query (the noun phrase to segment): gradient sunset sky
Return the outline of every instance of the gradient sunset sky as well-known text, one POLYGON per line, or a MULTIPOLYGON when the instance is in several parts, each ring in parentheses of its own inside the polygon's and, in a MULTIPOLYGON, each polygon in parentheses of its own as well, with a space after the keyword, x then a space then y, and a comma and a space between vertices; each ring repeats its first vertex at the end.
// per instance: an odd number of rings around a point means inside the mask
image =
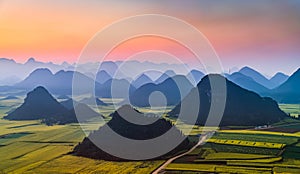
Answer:
MULTIPOLYGON (((59 63, 66 61, 72 63, 76 61, 85 45, 93 35, 111 23, 120 19, 134 15, 149 14, 162 14, 176 17, 190 23, 202 32, 209 40, 219 56, 224 69, 247 66, 251 66, 265 74, 272 75, 278 71, 290 74, 300 67, 300 0, 251 0, 247 1, 231 0, 214 1, 210 0, 154 0, 118 1, 114 0, 104 1, 92 0, 88 1, 76 0, 63 1, 53 0, 0 0, 0 57, 13 59, 18 62, 25 62, 28 58, 33 57, 37 60, 59 63)), ((144 41, 131 41, 130 47, 140 46, 148 47, 152 45, 163 47, 173 47, 170 43, 151 38, 144 41)), ((128 54, 124 45, 119 53, 117 58, 112 59, 119 60, 123 59, 119 56, 128 54)), ((183 56, 182 59, 185 63, 189 63, 189 58, 183 56)))

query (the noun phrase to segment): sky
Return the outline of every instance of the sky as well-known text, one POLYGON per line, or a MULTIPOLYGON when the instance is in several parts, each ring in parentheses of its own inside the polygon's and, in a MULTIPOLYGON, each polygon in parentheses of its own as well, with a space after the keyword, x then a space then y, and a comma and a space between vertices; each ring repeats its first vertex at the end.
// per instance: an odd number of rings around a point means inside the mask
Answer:
MULTIPOLYGON (((177 0, 133 0, 119 1, 115 0, 105 1, 92 0, 88 1, 76 0, 45 0, 41 1, 35 0, 0 0, 0 57, 13 59, 18 62, 24 62, 31 56, 40 61, 60 63, 64 61, 72 63, 76 61, 84 47, 93 36, 107 26, 118 20, 135 15, 148 14, 161 14, 175 17, 185 21, 197 28, 207 38, 218 55, 225 70, 236 69, 245 66, 249 66, 254 68, 266 75, 272 75, 279 71, 290 74, 300 67, 300 0, 253 0, 249 1, 229 0, 216 1, 206 0, 191 0, 187 1, 177 0)), ((133 54, 150 49, 162 50, 178 56, 184 63, 191 64, 191 58, 188 53, 178 54, 179 46, 165 39, 145 37, 125 42, 118 50, 117 56, 110 56, 114 60, 120 60, 133 54)), ((152 61, 170 62, 170 59, 159 58, 152 61)))

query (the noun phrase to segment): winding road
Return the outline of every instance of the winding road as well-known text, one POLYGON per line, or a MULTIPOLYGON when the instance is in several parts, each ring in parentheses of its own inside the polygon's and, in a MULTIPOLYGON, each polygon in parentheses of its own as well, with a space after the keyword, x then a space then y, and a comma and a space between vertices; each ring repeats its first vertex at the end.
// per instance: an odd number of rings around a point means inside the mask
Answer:
POLYGON ((154 171, 153 170, 152 174, 158 174, 162 173, 164 168, 165 168, 171 163, 175 160, 190 153, 199 146, 203 144, 207 138, 208 136, 211 132, 208 132, 200 136, 198 143, 194 146, 188 151, 183 153, 171 158, 164 163, 158 168, 154 171))

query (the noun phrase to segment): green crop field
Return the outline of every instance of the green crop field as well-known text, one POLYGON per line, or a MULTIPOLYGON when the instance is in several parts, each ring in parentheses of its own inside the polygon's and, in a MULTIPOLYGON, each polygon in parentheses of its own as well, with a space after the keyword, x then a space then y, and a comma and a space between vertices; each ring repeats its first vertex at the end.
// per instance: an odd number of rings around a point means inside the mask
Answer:
MULTIPOLYGON (((0 110, 0 173, 81 173, 127 173, 131 172, 138 173, 149 173, 159 166, 164 161, 150 161, 128 162, 114 162, 95 160, 75 156, 68 154, 86 135, 81 128, 82 125, 87 132, 98 129, 98 128, 105 123, 93 120, 81 125, 76 124, 48 126, 41 124, 39 120, 31 121, 10 121, 1 119, 5 114, 8 111, 15 106, 16 101, 1 101, 0 105, 3 106, 0 110)), ((111 107, 107 112, 107 113, 112 111, 111 107)), ((19 99, 17 103, 22 102, 19 99)))
POLYGON ((209 154, 204 158, 208 160, 219 159, 224 159, 239 160, 243 160, 256 159, 260 159, 269 158, 273 156, 263 155, 251 154, 235 153, 231 153, 221 152, 219 153, 213 153, 209 154))
MULTIPOLYGON (((276 140, 284 140, 279 138, 281 137, 285 139, 286 138, 299 138, 300 136, 300 132, 290 133, 275 131, 277 132, 266 130, 221 130, 217 132, 224 133, 231 133, 236 136, 242 138, 245 136, 249 137, 248 136, 249 134, 254 136, 255 137, 259 139, 264 138, 271 139, 269 138, 273 139, 273 136, 277 136, 276 140), (255 136, 256 134, 257 136, 257 137, 255 136), (258 137, 260 136, 261 138, 258 137)), ((281 125, 284 123, 280 123, 281 126, 285 127, 290 125, 290 123, 285 124, 287 125, 281 125)), ((298 121, 296 124, 298 125, 298 121)))
MULTIPOLYGON (((0 119, 0 172, 5 173, 151 173, 165 161, 112 162, 100 160, 96 160, 74 156, 68 153, 90 132, 97 129, 111 119, 108 115, 116 109, 112 106, 102 106, 98 107, 94 106, 94 109, 102 113, 105 117, 103 120, 99 119, 91 120, 82 124, 73 124, 48 126, 41 124, 39 120, 31 121, 11 121, 0 119)), ((274 172, 283 173, 300 173, 300 133, 278 132, 259 130, 221 130, 217 127, 205 127, 188 125, 172 118, 166 118, 171 121, 184 133, 189 136, 190 140, 197 142, 199 134, 209 131, 218 131, 205 144, 197 148, 189 154, 178 159, 171 163, 165 170, 169 173, 197 173, 201 172, 220 173, 228 173, 232 172, 243 173, 270 173, 274 172)), ((0 101, 0 118, 7 112, 21 103, 22 99, 12 101, 0 101)), ((295 129, 300 125, 299 121, 292 119, 287 119, 279 123, 273 125, 275 126, 286 127, 295 129)), ((163 115, 172 108, 170 107, 162 111, 158 108, 138 108, 145 112, 153 112, 163 115)), ((102 99, 111 104, 112 101, 108 99, 102 99)), ((293 107, 285 105, 285 109, 293 107)), ((293 106, 295 112, 297 107, 293 106)))
POLYGON ((173 171, 190 172, 188 171, 196 172, 223 173, 228 173, 232 172, 237 173, 272 173, 272 169, 268 168, 254 167, 249 167, 231 166, 223 165, 205 164, 171 164, 165 169, 168 171, 173 171))
POLYGON ((279 106, 282 110, 288 114, 290 114, 292 116, 298 117, 299 114, 300 116, 300 104, 279 104, 279 106))
POLYGON ((118 173, 133 171, 136 173, 149 173, 160 165, 164 161, 134 162, 112 162, 95 160, 69 155, 68 154, 74 147, 78 143, 83 139, 85 135, 80 128, 80 126, 75 124, 60 126, 50 126, 42 125, 37 121, 12 121, 0 120, 1 127, 0 144, 0 154, 1 158, 0 165, 0 172, 7 173, 72 173, 83 172, 81 173, 90 172, 101 173, 114 172, 118 173))
POLYGON ((300 173, 300 161, 297 155, 300 155, 299 138, 298 134, 288 134, 276 132, 275 133, 262 131, 254 131, 246 130, 242 133, 238 130, 225 131, 221 130, 214 134, 212 138, 207 140, 207 143, 198 147, 189 154, 179 158, 168 165, 166 169, 167 173, 232 173, 230 172, 239 173, 300 173))
POLYGON ((70 155, 66 155, 48 162, 41 165, 40 166, 30 170, 29 172, 43 173, 46 171, 49 173, 142 173, 149 173, 154 170, 160 165, 161 165, 163 161, 159 161, 137 162, 113 162, 97 160, 88 159, 88 158, 77 157, 70 155))
POLYGON ((214 139, 210 139, 206 141, 210 143, 221 144, 234 145, 238 146, 242 146, 259 147, 268 148, 281 149, 286 146, 286 144, 278 143, 263 142, 255 141, 250 141, 236 140, 232 140, 214 139))

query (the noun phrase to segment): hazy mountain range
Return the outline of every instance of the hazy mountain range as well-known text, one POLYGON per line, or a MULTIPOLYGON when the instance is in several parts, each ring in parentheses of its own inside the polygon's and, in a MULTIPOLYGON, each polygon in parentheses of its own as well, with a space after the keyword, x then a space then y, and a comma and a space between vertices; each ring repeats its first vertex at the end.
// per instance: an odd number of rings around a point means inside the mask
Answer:
POLYGON ((157 84, 151 83, 146 84, 135 90, 130 97, 130 103, 136 106, 151 106, 156 105, 154 106, 174 105, 181 101, 189 92, 193 87, 193 86, 185 76, 181 75, 175 75, 175 76, 167 78, 166 80, 161 83, 157 84), (153 96, 152 101, 150 100, 149 102, 149 99, 153 93, 154 92, 160 92, 165 96, 161 96, 161 97, 165 97, 165 101, 161 98, 158 96, 153 96))
POLYGON ((27 77, 22 81, 14 85, 15 88, 19 89, 23 89, 27 91, 29 91, 33 89, 38 86, 43 86, 47 88, 52 94, 66 95, 70 95, 72 94, 72 90, 73 76, 76 75, 76 76, 79 80, 81 82, 78 87, 81 91, 79 92, 82 93, 88 92, 88 86, 90 86, 94 85, 94 84, 97 86, 101 85, 99 84, 89 77, 79 72, 61 70, 54 74, 48 69, 36 69, 27 77))
MULTIPOLYGON (((73 76, 76 75, 79 79, 81 83, 77 85, 80 94, 87 93, 90 89, 85 86, 95 86, 95 95, 98 97, 109 98, 113 97, 118 98, 130 99, 134 104, 142 106, 148 106, 150 102, 139 102, 147 98, 154 91, 159 91, 165 94, 168 105, 177 104, 192 88, 196 86, 205 75, 205 73, 198 70, 193 70, 183 75, 171 69, 164 71, 158 71, 159 67, 171 67, 172 64, 156 64, 149 62, 145 62, 141 63, 136 61, 122 62, 116 62, 106 61, 101 64, 93 63, 89 63, 78 65, 78 70, 86 72, 74 71, 74 66, 65 62, 60 65, 49 63, 38 62, 32 58, 23 64, 17 63, 12 60, 1 58, 0 63, 4 68, 0 70, 3 72, 0 76, 0 84, 1 78, 10 81, 0 87, 0 91, 9 93, 11 91, 18 90, 18 94, 24 94, 38 86, 45 86, 52 94, 59 95, 72 95, 72 88, 73 76), (141 67, 147 67, 149 64, 157 69, 149 69, 139 74, 132 75, 141 67), (100 69, 95 75, 90 71, 94 68, 100 69), (178 81, 180 89, 176 85, 176 83, 169 83, 172 81, 178 81), (19 79, 18 82, 13 84, 14 79, 19 79), (25 73, 30 74, 20 79, 25 73), (182 96, 178 96, 178 91, 181 91, 182 96), (37 67, 47 67, 45 68, 35 68, 37 67), (128 75, 129 70, 132 70, 128 75), (15 77, 16 74, 20 77, 15 77), (177 80, 180 76, 180 81, 177 80)), ((243 88, 257 93, 262 96, 268 96, 273 98, 280 103, 299 103, 299 70, 290 76, 291 77, 279 72, 270 79, 267 78, 257 71, 249 67, 245 67, 231 74, 223 74, 227 79, 243 88)), ((13 96, 13 93, 8 94, 13 96)))
MULTIPOLYGON (((130 94, 129 99, 132 105, 144 107, 145 106, 155 106, 176 105, 174 109, 167 114, 171 117, 177 117, 183 105, 185 118, 180 118, 184 121, 189 121, 188 117, 195 114, 190 113, 198 104, 199 110, 197 120, 197 124, 204 125, 210 111, 211 102, 219 103, 220 97, 226 96, 225 108, 220 126, 255 126, 275 123, 280 121, 287 117, 287 114, 280 110, 276 101, 268 97, 262 97, 256 93, 243 88, 219 74, 212 74, 204 76, 195 88, 184 75, 176 75, 167 79, 160 84, 148 83, 136 89, 130 94), (211 93, 210 79, 226 82, 226 91, 217 89, 216 93, 211 93), (165 96, 165 104, 161 98, 156 98, 158 101, 151 101, 151 94, 154 92, 161 92, 165 96), (199 103, 190 99, 199 94, 199 103), (212 98, 213 94, 217 98, 212 98)), ((96 97, 84 98, 79 102, 69 99, 59 103, 44 87, 38 86, 27 94, 23 104, 16 109, 9 112, 5 119, 14 120, 32 120, 41 119, 45 123, 49 125, 54 124, 63 124, 77 122, 76 114, 82 114, 86 120, 100 115, 91 109, 88 105, 108 105, 96 97)), ((299 90, 300 69, 281 85, 273 90, 272 94, 274 98, 283 102, 299 102, 299 90)), ((49 73, 48 70, 43 69, 36 72, 43 72, 44 77, 48 76, 55 81, 48 84, 50 88, 52 84, 56 84, 56 78, 55 74, 49 73)), ((219 123, 210 123, 211 126, 219 125, 219 123)), ((25 79, 25 83, 29 79, 34 77, 32 76, 25 79)), ((66 71, 61 71, 67 73, 66 77, 71 78, 66 71)))
POLYGON ((61 70, 65 70, 72 69, 71 65, 70 65, 65 62, 64 63, 60 65, 52 63, 51 62, 47 63, 37 61, 33 58, 28 59, 28 61, 24 63, 25 64, 15 62, 13 59, 0 58, 0 67, 1 65, 0 74, 0 84, 3 85, 11 85, 16 83, 28 76, 31 72, 38 68, 47 68, 54 72, 60 71, 61 70))
POLYGON ((280 103, 300 103, 300 69, 299 69, 290 77, 282 84, 276 88, 272 90, 271 91, 269 95, 270 95, 280 103))
MULTIPOLYGON (((110 61, 105 61, 101 63, 97 62, 93 62, 81 64, 71 64, 64 62, 60 64, 56 64, 51 62, 45 62, 37 61, 33 58, 28 59, 26 63, 18 63, 11 59, 4 58, 0 58, 0 66, 2 67, 0 71, 0 85, 11 85, 18 82, 22 80, 26 77, 32 72, 36 69, 41 68, 46 68, 55 73, 61 70, 69 71, 70 70, 75 71, 75 66, 77 72, 80 72, 94 79, 97 73, 105 71, 110 77, 120 79, 124 78, 130 81, 137 78, 139 75, 144 74, 151 78, 152 80, 156 80, 164 73, 171 77, 177 74, 185 75, 189 76, 186 68, 189 65, 183 64, 175 64, 159 63, 132 61, 118 61, 114 62, 110 61)), ((280 72, 270 79, 270 83, 269 84, 268 79, 256 71, 248 67, 244 67, 239 71, 243 74, 249 76, 264 86, 269 88, 273 88, 278 83, 283 83, 282 79, 286 80, 287 76, 281 73, 280 72)), ((200 79, 198 79, 199 75, 195 80, 199 82, 200 79)), ((196 76, 195 72, 192 72, 194 77, 196 76)), ((200 77, 204 75, 200 73, 200 77)), ((199 70, 203 72, 205 70, 199 70)), ((103 83, 104 81, 99 82, 103 83)), ((157 82, 161 83, 162 81, 157 82)), ((100 76, 104 77, 103 75, 100 76)))
POLYGON ((109 76, 120 79, 124 78, 128 80, 136 78, 136 76, 143 73, 143 70, 147 70, 147 75, 151 78, 157 78, 164 70, 168 69, 173 70, 177 73, 181 73, 186 71, 184 67, 188 65, 172 64, 165 64, 167 63, 158 64, 150 62, 126 61, 127 62, 119 61, 114 62, 110 61, 105 61, 101 63, 97 62, 93 62, 81 64, 71 64, 64 62, 60 64, 56 64, 51 62, 43 62, 37 61, 33 58, 29 58, 25 63, 18 63, 11 59, 4 58, 0 58, 0 67, 1 65, 0 74, 0 85, 12 85, 22 80, 28 76, 32 72, 36 69, 41 68, 46 68, 55 73, 61 70, 70 71, 75 71, 80 72, 90 77, 94 78, 98 72, 102 70, 108 72, 109 76), (152 72, 158 72, 158 74, 152 72))
POLYGON ((263 94, 267 93, 270 89, 269 89, 256 81, 252 78, 239 72, 236 72, 232 74, 228 74, 224 76, 229 79, 231 81, 244 88, 248 90, 253 91, 259 94, 263 94))

